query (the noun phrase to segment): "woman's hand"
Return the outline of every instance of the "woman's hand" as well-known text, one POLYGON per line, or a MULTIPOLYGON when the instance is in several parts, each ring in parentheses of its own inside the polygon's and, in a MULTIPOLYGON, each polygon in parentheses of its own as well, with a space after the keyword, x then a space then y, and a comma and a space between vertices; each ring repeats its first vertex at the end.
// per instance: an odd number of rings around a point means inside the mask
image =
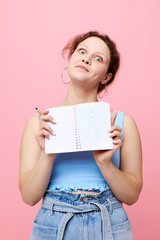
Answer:
POLYGON ((40 146, 42 151, 45 151, 45 138, 46 136, 49 140, 49 134, 55 135, 55 133, 51 127, 47 124, 47 122, 51 122, 51 123, 55 124, 56 122, 52 116, 48 115, 46 115, 50 112, 47 110, 41 112, 43 113, 43 114, 39 116, 40 123, 39 125, 39 129, 36 135, 36 138, 40 146))
POLYGON ((98 166, 100 163, 100 165, 105 163, 105 164, 110 162, 112 157, 114 153, 118 148, 122 146, 122 141, 121 139, 123 135, 121 132, 122 132, 122 128, 118 126, 114 125, 115 121, 116 118, 118 113, 117 112, 113 114, 111 118, 111 128, 109 132, 110 133, 111 133, 110 137, 112 137, 113 141, 113 149, 109 150, 97 150, 93 151, 93 155, 98 166))

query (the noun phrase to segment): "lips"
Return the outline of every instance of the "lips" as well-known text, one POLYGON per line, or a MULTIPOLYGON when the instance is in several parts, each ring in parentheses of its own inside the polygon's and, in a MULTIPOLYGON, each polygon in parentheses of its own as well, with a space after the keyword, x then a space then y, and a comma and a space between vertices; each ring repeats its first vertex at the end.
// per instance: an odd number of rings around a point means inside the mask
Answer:
POLYGON ((90 71, 86 68, 87 67, 80 65, 75 66, 83 69, 86 71, 88 72, 90 71))

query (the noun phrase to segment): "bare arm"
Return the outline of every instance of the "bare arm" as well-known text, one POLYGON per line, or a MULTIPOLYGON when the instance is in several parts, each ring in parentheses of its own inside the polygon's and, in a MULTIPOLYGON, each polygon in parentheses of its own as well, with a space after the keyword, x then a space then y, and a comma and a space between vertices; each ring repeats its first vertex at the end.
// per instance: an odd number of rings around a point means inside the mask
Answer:
POLYGON ((30 205, 36 204, 43 196, 47 188, 49 181, 53 165, 54 159, 57 154, 46 154, 44 147, 44 138, 49 135, 49 131, 51 131, 43 120, 40 125, 36 115, 29 119, 25 127, 22 138, 21 142, 20 153, 20 157, 19 180, 19 187, 24 202, 30 205), (41 129, 40 127, 41 124, 41 129))
POLYGON ((135 122, 131 116, 125 114, 124 121, 124 138, 123 143, 121 147, 121 165, 119 170, 111 161, 112 160, 104 161, 98 164, 98 165, 103 175, 110 187, 115 196, 121 201, 129 205, 133 204, 137 201, 142 188, 142 156, 141 143, 139 133, 135 122))

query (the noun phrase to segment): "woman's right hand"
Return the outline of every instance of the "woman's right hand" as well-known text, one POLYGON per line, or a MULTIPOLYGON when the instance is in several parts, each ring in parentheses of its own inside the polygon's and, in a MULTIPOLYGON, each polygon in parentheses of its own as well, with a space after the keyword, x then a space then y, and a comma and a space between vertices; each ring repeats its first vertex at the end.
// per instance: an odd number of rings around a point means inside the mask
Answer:
POLYGON ((36 138, 40 146, 41 150, 45 152, 45 138, 46 136, 49 140, 49 135, 51 134, 55 136, 55 132, 54 131, 47 123, 47 122, 51 122, 51 123, 55 124, 56 122, 52 116, 48 115, 49 111, 47 110, 41 112, 44 114, 40 115, 39 116, 40 123, 39 125, 39 129, 36 135, 36 138))

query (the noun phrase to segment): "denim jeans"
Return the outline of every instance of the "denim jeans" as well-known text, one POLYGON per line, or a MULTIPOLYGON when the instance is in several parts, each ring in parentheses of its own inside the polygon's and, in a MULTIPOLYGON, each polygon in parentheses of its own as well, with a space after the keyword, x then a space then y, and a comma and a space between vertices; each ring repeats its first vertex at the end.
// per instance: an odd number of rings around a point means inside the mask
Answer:
POLYGON ((133 240, 133 236, 129 218, 126 212, 121 203, 113 194, 108 188, 96 194, 80 193, 75 193, 67 191, 55 190, 47 191, 43 199, 42 205, 34 221, 30 240, 133 240))

